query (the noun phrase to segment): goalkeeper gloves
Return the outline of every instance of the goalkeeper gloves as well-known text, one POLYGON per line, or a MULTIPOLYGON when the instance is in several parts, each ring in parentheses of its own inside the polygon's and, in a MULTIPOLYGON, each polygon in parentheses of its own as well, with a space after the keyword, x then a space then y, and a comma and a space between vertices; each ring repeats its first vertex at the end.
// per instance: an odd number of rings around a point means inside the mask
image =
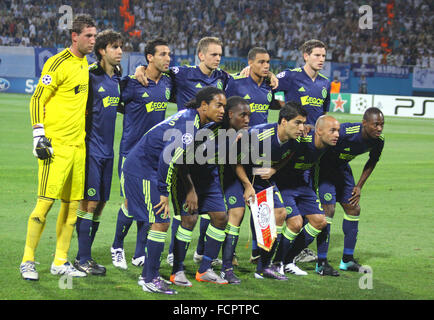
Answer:
POLYGON ((45 131, 43 125, 42 127, 38 127, 33 129, 33 152, 34 156, 42 160, 48 159, 48 158, 52 157, 53 153, 53 149, 51 144, 49 140, 45 137, 45 131))

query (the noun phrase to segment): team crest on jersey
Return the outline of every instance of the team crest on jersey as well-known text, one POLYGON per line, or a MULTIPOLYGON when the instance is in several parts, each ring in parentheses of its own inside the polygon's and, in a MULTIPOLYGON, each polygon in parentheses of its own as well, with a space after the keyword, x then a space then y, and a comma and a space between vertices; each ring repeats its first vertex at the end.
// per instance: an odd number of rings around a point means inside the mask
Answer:
POLYGON ((51 84, 52 80, 52 77, 51 76, 47 74, 48 75, 44 75, 41 80, 44 85, 47 85, 51 84))
POLYGON ((267 95, 267 98, 268 102, 271 102, 272 98, 272 93, 270 90, 267 95))
POLYGON ((278 78, 283 78, 285 75, 285 71, 283 71, 279 73, 275 76, 278 78))
POLYGON ((327 96, 327 89, 324 87, 323 86, 322 93, 323 98, 326 98, 327 96))
POLYGON ((169 88, 166 88, 165 92, 165 96, 168 101, 170 98, 170 96, 171 92, 169 88))
POLYGON ((218 89, 222 90, 223 89, 223 85, 221 80, 218 80, 217 85, 216 85, 218 89))
POLYGON ((190 133, 186 133, 182 136, 182 140, 183 144, 187 145, 191 143, 193 141, 193 137, 190 133))
POLYGON ((324 198, 327 202, 328 201, 332 200, 332 196, 331 193, 328 193, 324 194, 324 198))

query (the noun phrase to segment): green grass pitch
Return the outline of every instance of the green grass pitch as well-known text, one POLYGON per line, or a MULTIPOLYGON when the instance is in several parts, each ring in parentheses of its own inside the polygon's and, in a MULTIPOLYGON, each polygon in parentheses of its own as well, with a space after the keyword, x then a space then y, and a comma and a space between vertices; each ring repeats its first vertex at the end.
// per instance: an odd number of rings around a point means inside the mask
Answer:
MULTIPOLYGON (((240 264, 235 270, 242 280, 241 285, 223 286, 195 282, 194 277, 197 267, 191 259, 197 242, 198 226, 194 232, 193 241, 186 258, 187 275, 193 282, 192 288, 178 288, 178 295, 170 297, 146 293, 136 284, 141 270, 129 264, 129 269, 125 271, 117 270, 111 263, 110 248, 114 235, 117 212, 121 202, 116 164, 114 170, 111 198, 104 210, 101 224, 93 248, 93 257, 107 268, 107 276, 74 279, 69 290, 59 284, 59 278, 49 273, 55 247, 55 224, 59 207, 58 201, 49 213, 46 227, 36 253, 40 278, 38 282, 22 281, 19 271, 25 240, 27 221, 36 201, 37 183, 37 162, 32 153, 32 137, 29 114, 29 95, 9 94, 1 93, 0 98, 0 250, 0 300, 47 300, 58 299, 103 300, 107 299, 124 300, 173 300, 286 300, 309 299, 339 299, 360 300, 371 299, 414 300, 434 298, 433 284, 434 244, 433 230, 434 160, 434 120, 387 117, 384 131, 386 138, 385 150, 374 172, 362 190, 361 206, 362 210, 355 256, 362 265, 370 266, 373 271, 371 278, 365 278, 360 274, 342 271, 340 277, 322 277, 314 273, 314 263, 299 264, 309 275, 304 277, 289 276, 289 281, 257 280, 252 277, 256 267, 248 262, 250 251, 248 247, 248 218, 244 218, 237 253, 240 264)), ((338 206, 331 230, 329 261, 337 269, 343 248, 342 209, 338 206)), ((136 234, 134 225, 125 241, 126 258, 130 262, 134 251, 136 234)), ((357 181, 367 157, 366 153, 351 162, 357 181)), ((169 243, 168 236, 161 266, 161 274, 168 279, 171 271, 165 260, 169 243)), ((122 127, 122 116, 118 115, 115 145, 115 165, 122 127)), ((339 121, 361 121, 361 115, 334 114, 339 121)), ((77 238, 74 234, 68 258, 73 260, 77 251, 77 238)), ((277 112, 271 110, 270 121, 276 121, 277 112)), ((167 114, 173 114, 176 108, 171 105, 167 114)), ((316 248, 315 241, 311 247, 316 248)))

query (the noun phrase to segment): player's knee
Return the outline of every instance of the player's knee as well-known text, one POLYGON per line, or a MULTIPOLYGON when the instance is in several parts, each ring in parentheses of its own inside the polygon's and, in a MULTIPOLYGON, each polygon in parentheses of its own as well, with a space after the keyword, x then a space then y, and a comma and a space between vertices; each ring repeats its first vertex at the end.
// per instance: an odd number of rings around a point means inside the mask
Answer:
POLYGON ((188 229, 191 230, 195 227, 196 224, 198 219, 198 215, 195 214, 195 215, 182 216, 181 218, 181 222, 183 227, 188 229))
POLYGON ((324 211, 325 216, 331 218, 333 218, 335 213, 335 205, 332 205, 322 204, 322 207, 324 211))
POLYGON ((227 216, 226 212, 215 212, 211 213, 210 211, 209 216, 210 216, 212 225, 216 227, 221 229, 225 228, 228 222, 228 214, 227 216))
POLYGON ((240 226, 244 216, 244 208, 233 208, 228 211, 228 222, 235 226, 240 226))
POLYGON ((275 209, 275 215, 276 225, 280 226, 284 224, 285 219, 287 215, 286 209, 284 208, 279 208, 275 209))
POLYGON ((294 219, 288 219, 287 222, 287 227, 294 233, 299 233, 301 230, 303 226, 303 220, 296 217, 292 218, 294 219))
POLYGON ((42 198, 38 198, 36 205, 29 218, 30 219, 39 223, 45 223, 47 215, 53 204, 54 203, 54 199, 42 198))
POLYGON ((316 229, 321 230, 327 226, 327 221, 324 215, 313 215, 315 216, 309 219, 309 223, 316 229))

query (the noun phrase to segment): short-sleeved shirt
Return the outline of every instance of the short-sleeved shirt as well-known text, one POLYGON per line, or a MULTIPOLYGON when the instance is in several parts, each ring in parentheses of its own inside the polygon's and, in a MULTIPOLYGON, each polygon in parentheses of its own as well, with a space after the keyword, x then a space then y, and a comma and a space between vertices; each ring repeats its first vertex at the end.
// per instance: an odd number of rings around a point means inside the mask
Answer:
POLYGON ((284 91, 285 102, 293 101, 301 104, 306 110, 308 114, 307 119, 307 124, 315 125, 317 119, 322 115, 329 111, 330 103, 330 82, 327 77, 319 73, 313 82, 309 75, 307 75, 303 68, 297 68, 293 69, 288 69, 276 75, 279 81, 279 84, 275 91, 284 91))
POLYGON ((167 74, 163 74, 157 83, 150 79, 147 87, 142 86, 133 76, 124 77, 121 82, 121 100, 125 106, 125 112, 123 120, 123 130, 120 145, 120 154, 125 157, 133 147, 149 129, 165 119, 167 105, 172 93, 173 85, 171 78, 167 74))
POLYGON ((210 76, 206 75, 200 70, 199 66, 191 66, 186 65, 182 66, 171 67, 169 73, 174 80, 176 91, 176 100, 178 111, 185 109, 188 102, 194 98, 199 90, 207 86, 211 86, 216 87, 222 90, 226 87, 230 75, 226 72, 220 69, 217 69, 212 72, 210 76))
POLYGON ((260 86, 249 76, 248 77, 238 76, 234 76, 229 79, 226 89, 225 89, 227 97, 235 96, 239 96, 245 99, 249 105, 251 113, 249 125, 250 127, 268 122, 268 112, 270 104, 274 98, 274 95, 271 88, 267 82, 263 81, 260 86))

